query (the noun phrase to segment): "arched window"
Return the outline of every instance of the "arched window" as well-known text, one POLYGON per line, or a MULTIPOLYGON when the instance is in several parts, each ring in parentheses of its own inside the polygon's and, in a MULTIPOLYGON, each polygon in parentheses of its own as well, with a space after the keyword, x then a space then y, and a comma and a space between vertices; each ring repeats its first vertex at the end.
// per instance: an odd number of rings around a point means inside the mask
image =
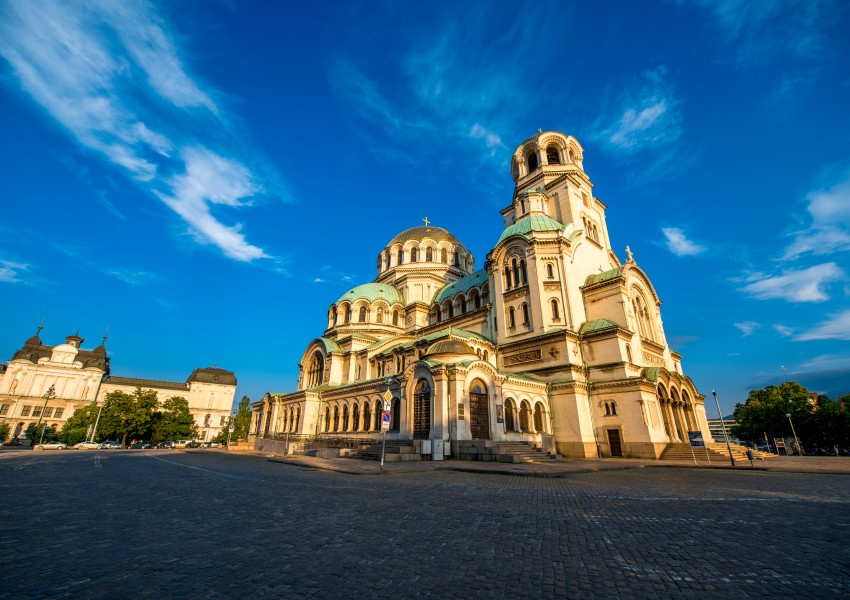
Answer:
POLYGON ((389 268, 391 264, 391 254, 389 250, 386 250, 384 254, 386 268, 389 268))
POLYGON ((382 259, 382 255, 379 255, 377 259, 377 269, 380 273, 382 269, 382 264, 383 260, 382 259))
POLYGON ((411 262, 418 262, 418 249, 415 247, 411 249, 411 262))
POLYGON ((360 430, 360 410, 358 404, 354 404, 352 414, 352 431, 356 432, 360 430))
POLYGON ((483 360, 486 361, 488 360, 488 352, 485 350, 483 353, 483 360))
POLYGON ((529 317, 529 311, 527 302, 522 304, 523 324, 527 324, 530 322, 529 317))
POLYGON ((605 410, 605 414, 606 416, 610 416, 611 414, 611 408, 609 403, 607 402, 604 403, 605 410))
POLYGON ((508 325, 510 329, 514 329, 515 327, 515 309, 512 307, 509 308, 508 319, 508 325))
POLYGON ((439 306, 437 306, 435 310, 435 312, 436 322, 440 322, 442 320, 441 311, 441 310, 439 306))
POLYGON ((366 322, 367 312, 367 310, 365 306, 364 306, 359 309, 359 322, 362 322, 360 323, 366 322))
POLYGON ((399 431, 400 423, 400 398, 393 398, 391 405, 391 424, 390 431, 399 431))
POLYGON ((348 404, 344 404, 342 411, 342 431, 344 432, 349 430, 349 409, 348 404))
POLYGON ((630 364, 634 362, 633 360, 632 353, 630 345, 626 344, 626 350, 627 360, 630 364))
POLYGON ((616 408, 616 402, 612 401, 610 404, 611 410, 611 414, 612 416, 616 416, 617 415, 616 408))
POLYGON ((521 276, 522 284, 526 284, 528 283, 527 278, 526 263, 524 259, 520 261, 520 272, 521 276))
POLYGON ((453 253, 453 266, 457 267, 460 266, 460 258, 459 253, 456 249, 453 253))
POLYGON ((327 432, 330 430, 330 424, 331 412, 330 407, 325 407, 324 431, 327 432))
POLYGON ((554 271, 553 266, 551 263, 547 263, 546 266, 547 278, 551 279, 554 278, 554 271))
POLYGON ((337 314, 337 310, 335 306, 331 309, 330 318, 330 327, 332 327, 336 325, 337 314))
POLYGON ((515 286, 521 286, 521 281, 518 263, 515 257, 512 261, 512 266, 513 278, 515 286))
POLYGON ((480 294, 476 291, 472 291, 471 294, 472 302, 475 309, 477 309, 481 307, 481 305, 480 294))
POLYGON ((382 404, 381 400, 378 400, 375 405, 375 413, 373 429, 377 431, 381 429, 382 404))
POLYGON ((433 252, 432 248, 428 247, 426 250, 426 262, 433 262, 433 252))
POLYGON ((398 326, 399 320, 399 314, 397 310, 393 311, 392 318, 392 325, 394 326, 398 326))
POLYGON ((511 289, 512 285, 511 284, 511 272, 509 266, 506 265, 504 270, 505 282, 505 289, 507 290, 511 289))
POLYGON ((384 312, 383 308, 378 307, 376 317, 376 322, 379 323, 383 323, 384 312))
POLYGON ((339 429, 339 408, 336 404, 333 409, 333 431, 338 433, 339 429))
POLYGON ((556 164, 560 164, 560 158, 559 153, 557 147, 553 146, 549 146, 546 150, 547 159, 547 163, 551 165, 556 164))
POLYGON ((404 260, 404 250, 399 248, 398 253, 398 257, 397 264, 403 264, 404 260))
POLYGON ((539 164, 538 163, 538 159, 536 153, 533 153, 528 156, 527 162, 528 168, 528 172, 531 173, 538 169, 539 164))
POLYGON ((513 399, 509 398, 505 401, 505 431, 516 431, 517 417, 516 410, 516 406, 513 399))
POLYGON ((460 310, 461 314, 465 314, 467 311, 467 303, 465 298, 461 296, 460 303, 460 310))
POLYGON ((345 312, 344 323, 347 324, 351 322, 351 310, 350 306, 346 306, 345 312))
POLYGON ((431 389, 428 381, 424 379, 420 379, 417 383, 413 395, 414 407, 413 414, 414 420, 413 429, 414 439, 428 439, 430 434, 431 414, 431 389))
POLYGON ((447 251, 446 249, 442 249, 441 252, 441 262, 445 264, 448 262, 447 257, 447 251))
POLYGON ((294 426, 293 431, 297 432, 300 422, 300 405, 296 407, 295 418, 294 426))
POLYGON ((524 214, 526 211, 526 201, 524 197, 523 196, 520 200, 520 214, 524 214))
POLYGON ((534 409, 534 424, 536 432, 541 433, 545 433, 545 425, 544 412, 541 402, 536 402, 534 409))
POLYGON ((371 410, 371 406, 368 401, 364 403, 363 412, 363 427, 364 431, 368 431, 372 428, 371 410))
POLYGON ((307 388, 315 387, 323 382, 324 364, 324 358, 321 352, 317 351, 313 354, 308 370, 307 388))
POLYGON ((530 424, 531 418, 531 409, 527 401, 523 401, 520 408, 519 415, 519 422, 521 431, 526 432, 530 432, 531 430, 530 424))
POLYGON ((556 299, 552 299, 551 301, 552 317, 552 321, 556 321, 560 320, 558 301, 556 299))
POLYGON ((454 314, 453 305, 452 301, 448 299, 444 305, 444 311, 449 319, 453 318, 454 314))

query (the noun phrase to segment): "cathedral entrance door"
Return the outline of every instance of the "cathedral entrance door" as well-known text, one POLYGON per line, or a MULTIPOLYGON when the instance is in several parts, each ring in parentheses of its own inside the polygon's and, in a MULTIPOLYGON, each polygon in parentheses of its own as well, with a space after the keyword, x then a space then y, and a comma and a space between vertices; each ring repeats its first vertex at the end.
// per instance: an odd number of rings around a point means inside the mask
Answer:
POLYGON ((619 430, 613 429, 607 430, 609 443, 610 453, 612 457, 623 457, 619 430))
POLYGON ((472 386, 469 394, 470 402, 470 427, 472 439, 485 440, 490 440, 489 419, 489 400, 486 387, 480 381, 475 381, 472 386))
POLYGON ((413 435, 414 439, 428 439, 430 434, 431 412, 431 392, 429 384, 427 380, 423 379, 418 382, 414 391, 413 401, 413 435))

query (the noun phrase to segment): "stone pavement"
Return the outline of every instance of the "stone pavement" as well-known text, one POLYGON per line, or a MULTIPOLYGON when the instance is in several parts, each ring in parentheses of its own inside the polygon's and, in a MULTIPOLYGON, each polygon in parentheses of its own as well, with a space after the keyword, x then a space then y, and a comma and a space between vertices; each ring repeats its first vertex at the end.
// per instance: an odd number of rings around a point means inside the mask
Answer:
POLYGON ((834 598, 850 596, 850 477, 844 475, 699 468, 616 468, 616 463, 599 471, 562 473, 559 477, 533 477, 428 469, 385 477, 358 477, 293 463, 285 467, 264 457, 207 451, 118 451, 0 452, 0 562, 0 597, 65 598, 516 598, 834 598))

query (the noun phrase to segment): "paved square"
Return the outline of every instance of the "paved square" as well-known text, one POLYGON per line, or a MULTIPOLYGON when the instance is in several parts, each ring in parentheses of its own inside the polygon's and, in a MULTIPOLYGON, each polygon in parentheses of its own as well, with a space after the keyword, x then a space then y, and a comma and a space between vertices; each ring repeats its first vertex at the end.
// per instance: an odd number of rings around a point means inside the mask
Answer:
POLYGON ((850 476, 653 468, 598 472, 550 479, 440 471, 380 476, 358 476, 279 465, 254 456, 158 451, 75 451, 34 453, 0 452, 2 597, 55 598, 315 597, 320 598, 540 598, 556 596, 583 598, 814 598, 850 596, 850 476))

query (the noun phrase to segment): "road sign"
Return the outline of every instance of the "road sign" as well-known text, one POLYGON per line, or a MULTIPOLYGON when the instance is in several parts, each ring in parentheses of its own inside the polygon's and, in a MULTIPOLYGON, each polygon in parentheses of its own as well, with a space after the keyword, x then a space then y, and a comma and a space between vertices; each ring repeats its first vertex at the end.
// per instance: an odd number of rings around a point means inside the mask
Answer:
POLYGON ((390 429, 391 417, 391 413, 385 410, 382 414, 381 431, 387 431, 390 429))
POLYGON ((230 425, 229 430, 231 432, 235 431, 235 429, 234 425, 230 425))
POLYGON ((691 448, 701 448, 705 447, 705 443, 701 431, 689 431, 688 434, 691 448))
POLYGON ((210 424, 208 423, 206 423, 204 427, 207 429, 211 428, 210 427, 210 424))
POLYGON ((389 402, 392 398, 393 397, 391 392, 388 389, 383 395, 384 398, 386 402, 389 402))

